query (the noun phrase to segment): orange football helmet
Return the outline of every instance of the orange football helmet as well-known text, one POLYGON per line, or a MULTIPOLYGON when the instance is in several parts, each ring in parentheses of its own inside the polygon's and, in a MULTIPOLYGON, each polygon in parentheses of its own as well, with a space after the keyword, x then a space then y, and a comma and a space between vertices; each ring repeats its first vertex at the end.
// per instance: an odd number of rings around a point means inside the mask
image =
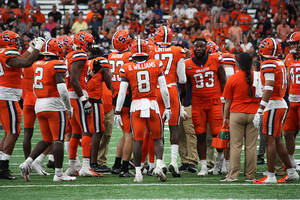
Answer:
POLYGON ((130 31, 126 30, 119 30, 114 34, 112 38, 112 42, 113 48, 115 48, 117 51, 122 52, 128 50, 134 39, 134 37, 130 31))
POLYGON ((290 49, 290 53, 296 53, 300 52, 300 32, 298 32, 300 31, 296 32, 292 34, 291 35, 289 39, 289 44, 291 45, 295 44, 297 45, 296 48, 290 49))
POLYGON ((64 46, 62 41, 57 38, 53 39, 46 40, 48 41, 45 44, 45 51, 42 53, 46 56, 48 55, 53 56, 57 56, 59 60, 62 60, 64 56, 64 46))
POLYGON ((145 39, 145 40, 150 47, 155 46, 155 42, 153 38, 149 38, 145 39))
POLYGON ((73 48, 74 42, 72 38, 68 36, 62 36, 58 38, 58 39, 62 41, 66 50, 67 53, 71 53, 73 50, 73 48))
POLYGON ((276 39, 272 38, 267 38, 263 40, 259 46, 259 56, 262 57, 273 59, 277 59, 278 58, 279 50, 277 50, 281 47, 278 48, 278 43, 280 42, 276 42, 276 39))
POLYGON ((93 36, 90 33, 86 32, 78 32, 78 33, 74 35, 74 44, 79 47, 83 50, 87 52, 89 52, 91 50, 93 42, 94 42, 93 36))
POLYGON ((211 40, 208 40, 207 43, 207 48, 206 53, 212 54, 213 53, 217 53, 218 49, 219 49, 218 45, 211 40))
POLYGON ((134 41, 131 46, 131 51, 132 57, 141 56, 149 56, 150 49, 149 46, 146 41, 141 39, 138 39, 134 41))
POLYGON ((157 44, 162 45, 170 45, 172 41, 173 37, 173 33, 172 29, 169 28, 165 26, 160 26, 162 27, 159 27, 156 31, 154 35, 155 41, 157 44))
POLYGON ((16 33, 12 31, 5 31, 0 34, 0 48, 15 48, 19 49, 20 45, 19 35, 16 33))

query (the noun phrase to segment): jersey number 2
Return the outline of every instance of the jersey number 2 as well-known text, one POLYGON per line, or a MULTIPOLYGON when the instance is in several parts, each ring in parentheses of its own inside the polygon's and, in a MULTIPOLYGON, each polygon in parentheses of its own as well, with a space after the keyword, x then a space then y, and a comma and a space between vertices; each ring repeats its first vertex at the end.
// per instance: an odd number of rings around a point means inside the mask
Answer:
POLYGON ((35 71, 34 84, 34 88, 37 89, 43 89, 43 83, 41 81, 43 78, 43 68, 41 67, 37 67, 35 71))

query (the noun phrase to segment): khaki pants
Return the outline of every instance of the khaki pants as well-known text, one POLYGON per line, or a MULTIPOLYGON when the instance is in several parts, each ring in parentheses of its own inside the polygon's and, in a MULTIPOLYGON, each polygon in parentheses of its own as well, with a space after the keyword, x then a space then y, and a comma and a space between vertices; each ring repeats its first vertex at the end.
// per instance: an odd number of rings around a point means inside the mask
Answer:
POLYGON ((97 161, 100 166, 107 165, 107 160, 108 150, 109 144, 113 129, 114 121, 114 110, 111 110, 111 111, 105 114, 104 124, 105 128, 105 130, 102 137, 100 142, 98 154, 97 161))
POLYGON ((197 142, 197 138, 195 132, 191 114, 191 106, 189 106, 184 108, 188 115, 188 120, 184 121, 180 119, 179 130, 179 153, 181 160, 180 162, 183 164, 194 164, 196 167, 198 164, 197 142))
POLYGON ((229 173, 225 176, 230 179, 238 179, 241 168, 241 152, 243 145, 243 140, 245 137, 245 150, 244 173, 247 179, 254 179, 257 168, 257 164, 256 160, 257 156, 256 154, 257 150, 258 130, 253 125, 254 114, 240 113, 230 113, 230 160, 229 173))

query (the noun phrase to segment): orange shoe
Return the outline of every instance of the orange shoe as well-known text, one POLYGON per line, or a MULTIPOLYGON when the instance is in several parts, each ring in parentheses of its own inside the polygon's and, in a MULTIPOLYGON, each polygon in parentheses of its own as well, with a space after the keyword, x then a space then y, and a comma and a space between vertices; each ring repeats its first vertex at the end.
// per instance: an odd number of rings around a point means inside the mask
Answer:
POLYGON ((277 181, 276 177, 271 178, 267 176, 264 177, 253 181, 253 183, 260 184, 264 184, 277 183, 277 181))
POLYGON ((100 173, 95 172, 91 169, 87 168, 82 168, 79 172, 79 176, 88 177, 104 177, 104 175, 100 173))
POLYGON ((297 172, 294 172, 294 174, 290 176, 287 174, 282 178, 277 181, 277 183, 284 183, 295 180, 299 180, 299 176, 297 172))

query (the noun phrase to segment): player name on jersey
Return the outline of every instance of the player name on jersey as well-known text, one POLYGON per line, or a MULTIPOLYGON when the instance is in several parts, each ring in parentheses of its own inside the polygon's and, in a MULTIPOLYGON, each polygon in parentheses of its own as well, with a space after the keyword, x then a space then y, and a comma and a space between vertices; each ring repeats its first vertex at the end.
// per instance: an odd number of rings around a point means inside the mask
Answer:
POLYGON ((122 53, 123 54, 112 54, 111 58, 122 58, 124 56, 122 55, 126 55, 122 53))
POLYGON ((170 48, 163 48, 155 47, 155 52, 170 52, 173 50, 170 48))
POLYGON ((156 67, 155 62, 146 62, 146 63, 131 65, 128 66, 128 68, 130 71, 134 70, 138 70, 150 68, 156 67))

